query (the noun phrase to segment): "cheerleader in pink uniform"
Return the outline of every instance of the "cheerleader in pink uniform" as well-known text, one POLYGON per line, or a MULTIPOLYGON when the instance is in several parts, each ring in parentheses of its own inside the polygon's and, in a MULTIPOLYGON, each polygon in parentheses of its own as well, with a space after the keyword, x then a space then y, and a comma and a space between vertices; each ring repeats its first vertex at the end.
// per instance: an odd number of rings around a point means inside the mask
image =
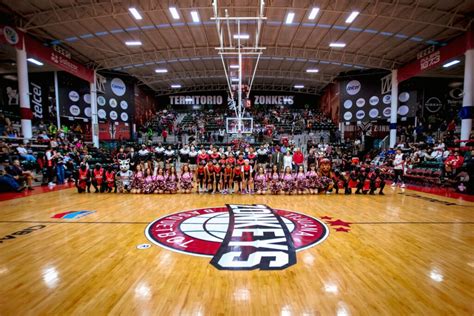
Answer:
POLYGON ((268 179, 270 190, 272 194, 277 195, 281 192, 282 188, 282 183, 280 180, 280 175, 278 171, 278 166, 274 164, 271 171, 268 175, 268 179))
POLYGON ((287 166, 282 177, 283 185, 283 190, 286 194, 291 195, 291 193, 295 190, 296 186, 296 181, 294 176, 292 173, 291 167, 287 166))
POLYGON ((257 174, 255 175, 254 184, 254 188, 257 194, 265 194, 265 193, 267 189, 266 176, 264 172, 264 168, 260 166, 259 168, 258 166, 257 174))
POLYGON ((149 194, 154 192, 155 188, 155 178, 151 169, 147 168, 145 171, 144 178, 144 183, 142 193, 149 194))
POLYGON ((133 176, 133 177, 131 185, 131 190, 130 192, 134 194, 142 193, 143 192, 144 180, 144 174, 142 168, 142 167, 139 163, 136 167, 136 170, 133 176))
POLYGON ((178 177, 175 166, 173 166, 175 165, 171 166, 166 178, 166 192, 173 194, 177 193, 178 189, 178 177))
POLYGON ((188 165, 186 163, 182 168, 181 172, 180 183, 180 189, 181 187, 183 193, 191 193, 193 186, 193 176, 191 171, 188 165))
POLYGON ((302 194, 306 193, 308 187, 308 183, 304 169, 303 165, 301 165, 298 167, 298 171, 295 178, 296 178, 296 186, 297 194, 302 194))
POLYGON ((160 167, 157 172, 155 179, 155 190, 154 192, 158 194, 161 194, 165 192, 166 188, 165 178, 164 169, 160 167))
POLYGON ((318 173, 317 173, 315 164, 311 164, 308 171, 306 173, 306 177, 308 181, 308 185, 309 193, 312 194, 317 194, 320 183, 318 173))

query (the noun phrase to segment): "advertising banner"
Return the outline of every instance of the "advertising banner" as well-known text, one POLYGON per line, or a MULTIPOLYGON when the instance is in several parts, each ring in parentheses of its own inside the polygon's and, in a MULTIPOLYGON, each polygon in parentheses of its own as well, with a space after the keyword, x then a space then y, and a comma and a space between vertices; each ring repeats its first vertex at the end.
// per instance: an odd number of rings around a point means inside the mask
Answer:
MULTIPOLYGON (((29 81, 30 103, 32 114, 32 119, 35 124, 43 119, 44 122, 55 121, 56 113, 54 102, 54 84, 53 73, 49 72, 43 73, 29 73, 29 81)), ((20 116, 19 98, 18 89, 18 82, 15 80, 11 80, 3 78, 0 81, 0 88, 1 110, 6 116, 13 118, 19 118, 20 116)))
MULTIPOLYGON (((340 82, 340 113, 342 122, 365 122, 381 120, 389 120, 391 113, 391 93, 381 95, 381 79, 384 75, 366 75, 354 77, 340 82)), ((404 91, 400 86, 398 100, 398 114, 402 121, 409 117, 414 117, 416 113, 417 101, 417 95, 416 91, 404 91)))
POLYGON ((474 31, 469 31, 454 39, 445 46, 439 47, 432 46, 428 47, 417 54, 417 59, 405 65, 398 70, 398 81, 401 82, 417 75, 424 71, 438 67, 446 61, 452 58, 463 55, 465 51, 474 47, 474 31))

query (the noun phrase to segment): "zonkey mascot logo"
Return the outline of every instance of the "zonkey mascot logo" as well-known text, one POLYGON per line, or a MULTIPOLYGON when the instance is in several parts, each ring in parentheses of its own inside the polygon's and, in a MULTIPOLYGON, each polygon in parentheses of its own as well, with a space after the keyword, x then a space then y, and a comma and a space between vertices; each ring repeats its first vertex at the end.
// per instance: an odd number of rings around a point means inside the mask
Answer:
POLYGON ((231 204, 224 207, 215 207, 185 211, 165 216, 149 224, 145 232, 148 239, 159 246, 178 252, 212 258, 210 263, 217 268, 223 270, 282 270, 297 263, 296 252, 313 246, 323 241, 328 237, 329 230, 324 223, 313 217, 290 211, 271 208, 265 205, 235 205, 231 204))

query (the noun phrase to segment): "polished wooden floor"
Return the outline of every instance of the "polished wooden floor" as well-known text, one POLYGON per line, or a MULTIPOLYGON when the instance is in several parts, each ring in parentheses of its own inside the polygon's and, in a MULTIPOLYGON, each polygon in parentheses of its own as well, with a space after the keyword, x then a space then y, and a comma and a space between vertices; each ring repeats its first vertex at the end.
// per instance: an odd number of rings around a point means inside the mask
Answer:
POLYGON ((102 194, 79 194, 70 189, 0 202, 0 311, 0 315, 98 315, 111 314, 134 315, 413 315, 474 315, 474 203, 466 202, 409 191, 404 195, 395 193, 388 187, 386 196, 274 196, 168 195, 158 196, 102 194), (227 203, 264 203, 274 208, 288 209, 317 217, 328 216, 352 223, 349 232, 338 232, 332 227, 328 238, 319 245, 297 253, 297 264, 283 271, 220 271, 209 264, 209 259, 173 252, 155 245, 145 250, 136 249, 137 244, 149 243, 143 232, 148 223, 166 214, 200 207, 223 206, 227 203), (52 215, 71 210, 96 210, 92 214, 77 220, 51 219, 52 215), (35 225, 46 225, 41 229, 9 239, 1 238, 35 225))

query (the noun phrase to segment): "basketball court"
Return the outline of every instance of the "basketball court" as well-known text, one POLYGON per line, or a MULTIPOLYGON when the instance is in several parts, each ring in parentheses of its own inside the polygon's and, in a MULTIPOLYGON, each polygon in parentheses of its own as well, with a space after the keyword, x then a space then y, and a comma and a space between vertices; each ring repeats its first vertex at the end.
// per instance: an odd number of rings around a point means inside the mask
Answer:
MULTIPOLYGON (((375 197, 361 196, 225 196, 171 195, 143 197, 138 195, 79 195, 73 188, 0 202, 0 225, 1 245, 0 270, 2 315, 35 314, 59 315, 74 314, 205 315, 277 314, 292 315, 335 314, 340 315, 357 314, 362 311, 367 314, 446 314, 467 315, 473 312, 473 257, 472 250, 474 219, 472 211, 474 203, 407 190, 404 195, 389 190, 386 196, 375 197), (296 251, 296 264, 282 270, 220 270, 211 264, 212 256, 205 257, 186 252, 186 247, 206 253, 205 233, 192 238, 192 233, 183 228, 185 240, 177 239, 165 245, 168 232, 164 225, 152 239, 149 228, 157 219, 181 212, 200 209, 202 214, 217 214, 227 204, 263 204, 275 210, 285 210, 313 218, 325 232, 311 230, 313 224, 306 222, 298 226, 302 235, 315 243, 296 251), (54 218, 56 214, 82 210, 94 212, 78 218, 54 218)), ((285 223, 292 227, 300 218, 294 214, 285 223)), ((178 232, 179 226, 174 226, 172 231, 178 232)))
POLYGON ((338 0, 214 0, 124 1, 0 0, 0 293, 0 316, 35 315, 253 315, 257 316, 336 315, 474 315, 474 105, 474 2, 470 0, 338 0))

